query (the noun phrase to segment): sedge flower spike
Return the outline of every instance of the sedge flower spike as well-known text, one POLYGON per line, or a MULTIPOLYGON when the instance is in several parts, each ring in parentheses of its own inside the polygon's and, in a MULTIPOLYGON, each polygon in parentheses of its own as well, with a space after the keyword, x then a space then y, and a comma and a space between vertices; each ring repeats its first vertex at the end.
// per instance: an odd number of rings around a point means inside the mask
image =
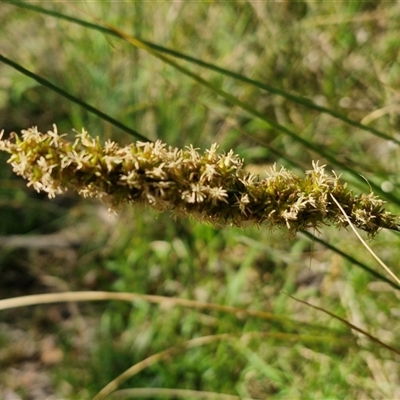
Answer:
POLYGON ((338 176, 326 173, 323 166, 313 161, 313 168, 305 173, 303 178, 283 168, 273 167, 265 180, 246 171, 243 166, 243 160, 232 151, 220 154, 216 143, 203 153, 192 146, 182 149, 170 147, 160 141, 152 142, 139 142, 123 147, 109 140, 103 146, 98 138, 93 138, 85 131, 77 135, 74 142, 67 141, 54 125, 54 130, 42 135, 35 127, 22 131, 21 137, 13 132, 8 140, 0 138, 0 150, 10 153, 8 161, 15 173, 24 177, 35 190, 46 192, 50 198, 71 188, 84 197, 99 198, 114 209, 126 204, 146 204, 158 210, 171 210, 180 214, 192 215, 198 219, 222 226, 226 225, 245 226, 249 224, 266 224, 269 228, 286 227, 290 236, 303 229, 320 227, 325 224, 333 224, 340 228, 349 225, 344 215, 333 201, 331 195, 338 201, 354 225, 374 236, 382 227, 400 231, 400 218, 384 210, 384 202, 372 193, 355 195, 342 184, 338 176))

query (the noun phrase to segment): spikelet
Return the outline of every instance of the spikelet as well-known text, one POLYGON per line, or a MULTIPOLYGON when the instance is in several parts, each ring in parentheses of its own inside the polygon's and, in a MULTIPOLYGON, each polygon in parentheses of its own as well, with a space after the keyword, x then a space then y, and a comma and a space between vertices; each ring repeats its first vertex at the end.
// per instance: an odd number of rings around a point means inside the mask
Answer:
POLYGON ((384 202, 372 193, 356 195, 349 191, 336 174, 327 174, 323 166, 313 161, 313 168, 305 173, 305 177, 300 177, 282 167, 273 167, 265 180, 244 170, 242 159, 231 151, 227 153, 218 153, 218 145, 214 144, 203 153, 192 146, 182 149, 170 147, 160 141, 152 142, 137 142, 122 148, 117 143, 109 141, 102 145, 98 137, 93 139, 84 129, 72 143, 59 134, 55 125, 53 131, 42 134, 35 127, 22 131, 21 138, 13 132, 9 140, 0 140, 0 150, 10 153, 9 163, 15 173, 24 177, 35 190, 45 192, 52 198, 68 189, 74 190, 84 197, 99 198, 115 210, 125 204, 146 204, 158 210, 171 210, 222 226, 226 225, 245 226, 249 224, 264 225, 270 228, 286 227, 290 236, 303 229, 312 228, 317 229, 325 224, 333 224, 340 228, 348 225, 344 216, 332 200, 331 195, 339 202, 354 225, 374 236, 381 228, 400 230, 400 218, 383 209, 384 202))

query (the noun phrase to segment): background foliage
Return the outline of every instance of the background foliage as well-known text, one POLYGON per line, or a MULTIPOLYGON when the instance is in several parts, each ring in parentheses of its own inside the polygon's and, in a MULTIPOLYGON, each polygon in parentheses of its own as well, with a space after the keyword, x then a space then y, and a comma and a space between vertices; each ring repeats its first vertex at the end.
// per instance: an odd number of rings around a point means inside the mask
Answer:
MULTIPOLYGON (((141 371, 119 388, 176 388, 197 391, 183 398, 201 398, 201 391, 229 394, 253 399, 322 398, 399 398, 399 357, 372 343, 329 316, 289 298, 288 293, 333 312, 391 344, 399 343, 399 293, 320 243, 300 234, 293 240, 286 240, 284 231, 269 232, 262 228, 222 229, 141 209, 126 208, 114 217, 100 204, 80 200, 71 194, 51 201, 25 188, 25 183, 12 175, 1 154, 0 215, 0 294, 3 299, 24 294, 76 290, 103 290, 172 296, 272 313, 280 319, 152 304, 144 301, 42 306, 0 312, 0 362, 4 372, 0 379, 0 394, 24 399, 89 398, 132 365, 156 353, 196 337, 226 333, 239 334, 238 339, 222 340, 182 351, 141 371), (280 333, 294 334, 291 341, 280 333)), ((176 62, 209 82, 208 88, 148 52, 111 35, 4 1, 0 2, 1 54, 152 140, 159 138, 172 145, 204 148, 217 141, 224 150, 232 148, 244 158, 249 169, 263 174, 275 162, 300 171, 319 159, 342 176, 356 192, 370 190, 367 181, 388 203, 388 210, 399 213, 398 169, 399 113, 399 29, 400 5, 397 1, 377 2, 251 2, 94 2, 64 3, 34 2, 36 6, 102 25, 102 20, 129 34, 235 72, 284 92, 285 97, 178 58, 176 62), (304 98, 343 116, 338 118, 304 104, 304 98), (379 131, 375 134, 346 123, 347 118, 379 131), (289 99, 287 95, 301 97, 302 105, 289 99), (222 90, 234 99, 216 94, 222 90)), ((7 133, 36 125, 44 132, 56 122, 60 131, 85 128, 92 134, 124 144, 136 139, 3 62, 0 66, 0 125, 7 133)), ((318 237, 375 270, 376 265, 350 232, 326 227, 318 237)), ((370 246, 398 273, 398 234, 382 231, 370 246)), ((170 398, 165 390, 158 398, 170 398)))

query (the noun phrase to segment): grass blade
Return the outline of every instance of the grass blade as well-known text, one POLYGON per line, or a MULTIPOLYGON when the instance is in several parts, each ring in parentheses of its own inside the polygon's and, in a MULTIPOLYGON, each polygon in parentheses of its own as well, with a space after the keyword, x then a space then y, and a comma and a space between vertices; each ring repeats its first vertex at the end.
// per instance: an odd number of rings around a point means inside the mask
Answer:
POLYGON ((135 293, 114 292, 94 291, 80 291, 76 292, 51 293, 23 296, 0 300, 0 311, 10 309, 42 304, 49 304, 61 302, 108 301, 113 300, 131 302, 139 300, 145 301, 156 304, 171 305, 184 307, 201 310, 209 310, 227 313, 239 316, 254 317, 270 321, 274 321, 289 324, 295 328, 299 323, 286 317, 263 311, 249 310, 237 307, 201 302, 182 298, 151 295, 146 295, 135 293))
POLYGON ((137 138, 137 139, 148 142, 150 140, 138 132, 130 128, 94 107, 84 102, 78 98, 69 93, 42 77, 26 69, 17 63, 0 54, 0 61, 10 66, 25 75, 35 80, 40 84, 50 89, 72 102, 80 106, 89 112, 95 115, 108 122, 114 126, 137 138))

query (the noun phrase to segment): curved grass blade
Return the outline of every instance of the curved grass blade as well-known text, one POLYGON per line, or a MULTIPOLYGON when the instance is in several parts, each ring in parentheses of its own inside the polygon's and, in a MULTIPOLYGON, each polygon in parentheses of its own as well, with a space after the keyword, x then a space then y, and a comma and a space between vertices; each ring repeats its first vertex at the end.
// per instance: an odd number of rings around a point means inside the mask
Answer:
POLYGON ((387 283, 395 289, 400 290, 400 285, 392 281, 383 275, 369 267, 360 261, 349 255, 333 245, 317 237, 311 233, 304 230, 300 232, 305 236, 309 238, 310 240, 315 241, 321 244, 330 250, 341 256, 347 260, 351 263, 361 268, 368 273, 378 279, 382 281, 387 283))
POLYGON ((349 322, 345 319, 340 317, 333 313, 321 307, 314 305, 303 300, 301 300, 289 294, 285 293, 289 297, 296 301, 304 304, 310 307, 323 312, 324 313, 348 326, 350 328, 368 337, 372 341, 393 352, 400 356, 400 350, 397 349, 381 341, 381 340, 349 322))
MULTIPOLYGON (((137 38, 150 48, 159 52, 168 54, 174 57, 179 58, 197 65, 259 88, 270 93, 278 95, 290 101, 331 116, 359 129, 369 132, 381 138, 400 144, 400 140, 390 136, 374 128, 349 118, 345 115, 336 111, 316 104, 310 100, 304 97, 292 94, 286 91, 247 77, 243 75, 216 65, 168 48, 137 38)), ((119 34, 112 29, 96 24, 92 23, 51 10, 47 10, 43 8, 22 2, 17 2, 10 0, 1 0, 4 2, 23 8, 48 15, 74 23, 78 24, 87 28, 96 30, 106 34, 122 38, 119 34)))
POLYGON ((299 326, 321 333, 323 331, 328 331, 335 334, 333 330, 325 326, 313 323, 299 322, 294 319, 264 311, 253 310, 232 306, 198 301, 175 297, 169 297, 157 295, 150 295, 134 293, 120 292, 92 291, 78 291, 74 292, 66 292, 39 294, 23 296, 5 299, 0 299, 0 311, 36 305, 49 304, 64 302, 114 301, 123 301, 128 302, 141 301, 145 301, 153 304, 178 306, 195 310, 203 310, 219 312, 230 314, 238 318, 255 318, 275 323, 283 328, 288 329, 298 330, 299 326))
POLYGON ((45 79, 26 69, 17 63, 0 54, 0 61, 8 65, 17 70, 23 74, 35 80, 42 85, 54 91, 63 97, 67 99, 72 102, 77 104, 89 112, 97 116, 129 134, 135 137, 140 140, 148 142, 149 139, 118 121, 94 107, 88 104, 45 79))
POLYGON ((131 302, 140 300, 155 304, 167 304, 201 310, 205 310, 221 312, 239 316, 253 317, 269 321, 273 321, 289 325, 295 328, 299 323, 287 317, 273 314, 265 311, 249 310, 237 307, 203 302, 181 298, 155 295, 147 295, 135 293, 95 291, 79 291, 77 292, 66 292, 41 294, 22 296, 0 300, 0 311, 41 304, 49 304, 61 302, 109 301, 113 300, 131 302))
POLYGON ((284 340, 293 342, 304 341, 313 343, 320 342, 330 344, 337 342, 342 343, 342 338, 338 337, 326 336, 302 335, 277 332, 248 332, 244 333, 225 333, 198 337, 193 339, 188 340, 179 345, 171 347, 158 353, 156 353, 137 363, 125 371, 112 381, 105 386, 92 400, 102 400, 107 397, 126 381, 145 369, 182 351, 216 342, 223 340, 231 341, 234 340, 240 340, 241 337, 258 336, 280 340, 284 340))

